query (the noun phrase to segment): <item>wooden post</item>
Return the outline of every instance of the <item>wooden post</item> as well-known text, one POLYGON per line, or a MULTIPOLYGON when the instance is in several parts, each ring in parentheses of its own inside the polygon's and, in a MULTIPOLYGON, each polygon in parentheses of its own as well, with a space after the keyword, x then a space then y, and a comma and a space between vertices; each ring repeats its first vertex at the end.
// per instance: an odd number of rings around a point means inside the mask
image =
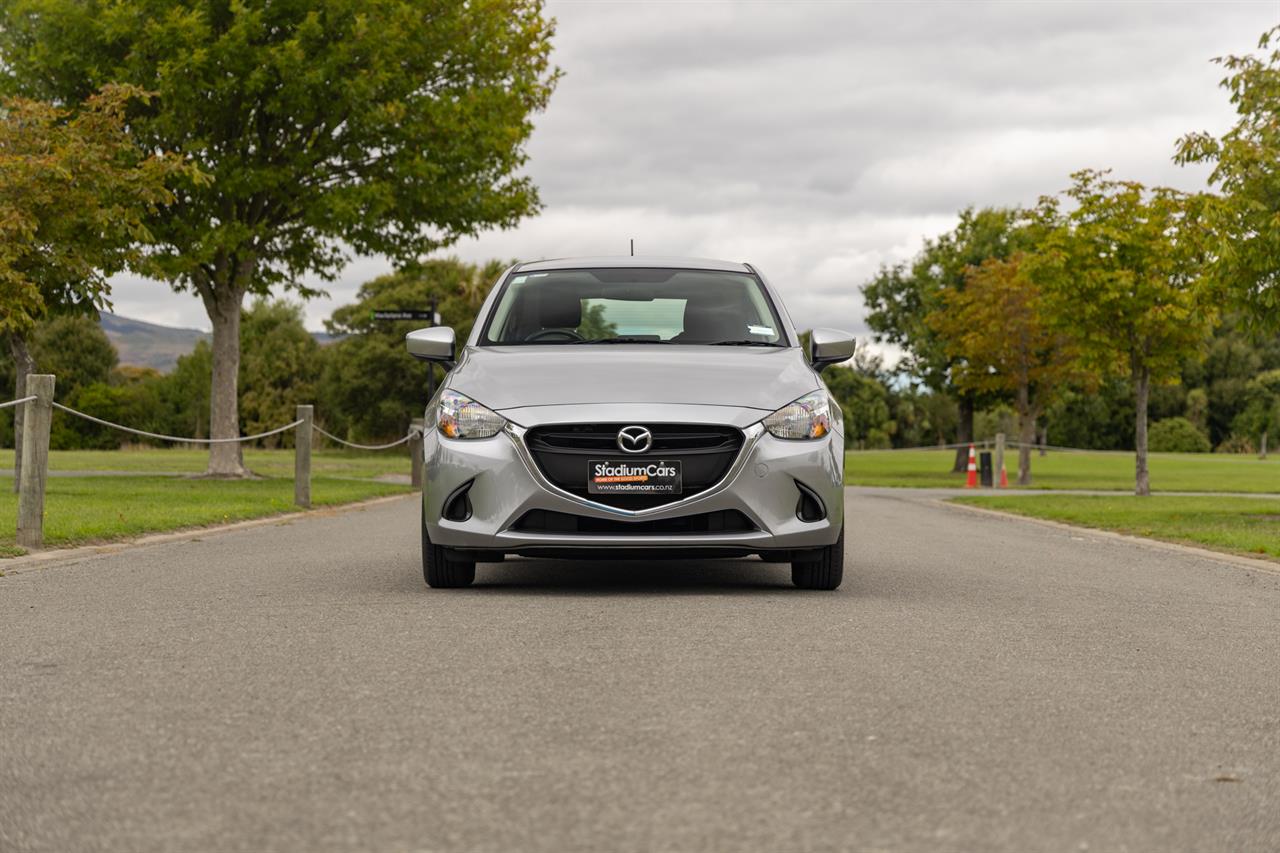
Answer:
POLYGON ((999 488, 1000 480, 1000 472, 1003 470, 1006 438, 1005 433, 997 433, 995 439, 995 453, 993 473, 995 483, 999 488))
POLYGON ((313 405, 297 405, 295 418, 301 421, 295 429, 295 504, 305 509, 311 507, 311 455, 313 432, 313 405))
POLYGON ((411 458, 411 486, 416 489, 422 489, 423 461, 423 430, 425 422, 423 418, 411 419, 410 426, 413 436, 409 440, 408 445, 411 458))
POLYGON ((19 499, 16 538, 17 546, 29 549, 40 549, 43 545, 43 521, 52 407, 56 377, 45 374, 28 374, 25 392, 38 398, 24 404, 19 499))

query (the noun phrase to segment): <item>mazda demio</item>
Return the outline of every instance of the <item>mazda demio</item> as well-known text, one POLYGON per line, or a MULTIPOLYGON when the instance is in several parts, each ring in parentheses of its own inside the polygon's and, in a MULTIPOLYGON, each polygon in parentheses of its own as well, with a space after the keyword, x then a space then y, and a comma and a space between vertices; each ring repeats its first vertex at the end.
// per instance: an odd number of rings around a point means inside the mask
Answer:
POLYGON ((750 263, 626 257, 557 260, 518 264, 502 273, 459 352, 452 329, 437 326, 409 333, 406 348, 415 357, 444 364, 449 373, 427 408, 423 442, 422 557, 425 580, 431 587, 462 587, 474 582, 476 562, 499 561, 506 556, 605 559, 759 558, 789 564, 797 588, 831 590, 841 585, 844 556, 842 413, 818 375, 823 367, 851 358, 855 340, 844 332, 815 328, 804 347, 774 289, 750 263))

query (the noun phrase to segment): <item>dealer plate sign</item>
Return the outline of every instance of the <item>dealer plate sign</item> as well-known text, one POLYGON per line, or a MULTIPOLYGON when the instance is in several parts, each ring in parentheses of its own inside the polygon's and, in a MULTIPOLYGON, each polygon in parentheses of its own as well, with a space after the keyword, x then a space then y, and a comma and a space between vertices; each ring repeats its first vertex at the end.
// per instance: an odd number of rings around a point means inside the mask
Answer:
POLYGON ((646 459, 642 460, 591 460, 588 464, 588 494, 646 494, 679 495, 682 490, 681 462, 677 460, 646 459))

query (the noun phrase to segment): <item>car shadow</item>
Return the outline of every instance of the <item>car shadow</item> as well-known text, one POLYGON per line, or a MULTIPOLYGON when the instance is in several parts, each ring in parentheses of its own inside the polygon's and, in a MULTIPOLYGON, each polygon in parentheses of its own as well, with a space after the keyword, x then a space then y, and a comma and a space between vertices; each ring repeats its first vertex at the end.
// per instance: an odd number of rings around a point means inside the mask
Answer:
POLYGON ((600 594, 604 595, 665 593, 672 594, 725 594, 792 590, 789 565, 771 564, 755 560, 673 561, 620 560, 610 561, 535 559, 510 559, 501 563, 479 563, 473 589, 491 592, 512 592, 538 594, 600 594))

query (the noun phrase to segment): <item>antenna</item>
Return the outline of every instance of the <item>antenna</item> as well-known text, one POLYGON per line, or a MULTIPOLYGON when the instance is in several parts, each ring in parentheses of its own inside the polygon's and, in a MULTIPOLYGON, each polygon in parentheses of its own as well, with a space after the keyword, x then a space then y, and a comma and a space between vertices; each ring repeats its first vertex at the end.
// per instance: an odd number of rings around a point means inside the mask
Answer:
POLYGON ((634 238, 631 238, 630 243, 630 255, 634 257, 635 252, 634 251, 634 238))

